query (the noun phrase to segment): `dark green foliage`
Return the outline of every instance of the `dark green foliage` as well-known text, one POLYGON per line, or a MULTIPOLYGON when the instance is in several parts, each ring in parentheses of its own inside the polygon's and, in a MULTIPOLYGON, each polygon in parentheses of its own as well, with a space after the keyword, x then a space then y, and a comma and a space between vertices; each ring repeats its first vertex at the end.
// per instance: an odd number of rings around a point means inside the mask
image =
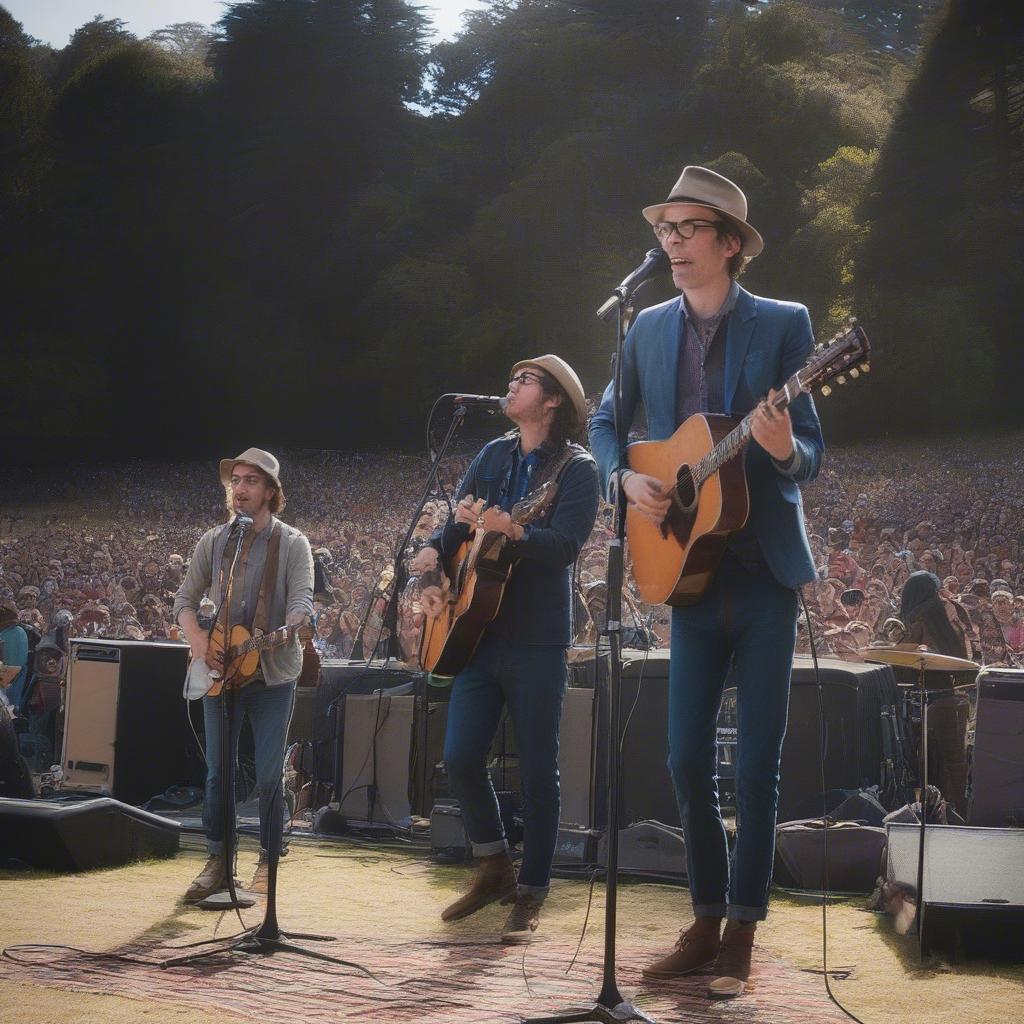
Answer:
MULTIPOLYGON (((859 312, 880 351, 870 386, 825 413, 832 423, 919 424, 944 379, 953 334, 971 350, 959 363, 964 406, 983 417, 987 393, 1017 359, 1007 325, 1020 284, 1019 211, 1007 198, 1020 194, 1020 83, 1012 53, 1018 23, 993 2, 951 3, 918 67, 878 49, 891 36, 913 51, 928 3, 884 5, 868 20, 827 0, 787 0, 758 8, 701 0, 497 0, 468 18, 464 34, 427 51, 424 16, 407 0, 254 0, 229 4, 213 38, 193 24, 172 25, 140 43, 116 20, 93 19, 58 54, 33 42, 0 7, 0 298, 14 355, 6 368, 25 382, 7 408, 14 436, 52 447, 73 436, 126 452, 225 450, 254 443, 342 448, 369 441, 418 445, 426 410, 443 390, 500 392, 512 361, 551 350, 573 362, 591 393, 605 382, 612 338, 592 313, 655 241, 639 209, 664 197, 685 163, 706 163, 743 185, 767 246, 742 279, 751 290, 806 302, 822 336, 859 312), (918 73, 889 135, 905 85, 918 73)), ((643 292, 644 303, 672 295, 665 279, 643 292)))

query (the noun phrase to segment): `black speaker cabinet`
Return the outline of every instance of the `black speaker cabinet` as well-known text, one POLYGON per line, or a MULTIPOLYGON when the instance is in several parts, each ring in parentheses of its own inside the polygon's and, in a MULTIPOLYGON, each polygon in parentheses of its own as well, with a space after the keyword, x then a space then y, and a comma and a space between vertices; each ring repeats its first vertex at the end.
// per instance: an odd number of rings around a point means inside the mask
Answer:
POLYGON ((64 802, 33 800, 0 799, 0 860, 14 859, 34 867, 59 871, 81 871, 120 865, 134 860, 172 856, 179 850, 179 823, 108 798, 96 798, 64 802))
MULTIPOLYGON (((852 663, 831 659, 819 659, 825 728, 824 754, 826 790, 851 789, 884 784, 894 762, 903 758, 897 725, 899 697, 890 667, 852 663)), ((637 821, 650 820, 678 826, 679 814, 667 766, 668 750, 667 734, 669 650, 656 650, 644 655, 630 651, 623 669, 621 703, 622 724, 628 723, 623 745, 623 771, 619 827, 625 828, 637 821)), ((814 669, 809 658, 794 658, 787 732, 783 748, 778 821, 813 817, 821 813, 818 705, 814 669)), ((719 724, 719 772, 724 799, 729 795, 736 746, 735 691, 727 682, 719 724)), ((603 786, 605 755, 598 753, 599 788, 603 786)), ((598 729, 598 742, 603 752, 606 730, 603 717, 598 729)), ((598 806, 600 825, 603 829, 603 799, 598 806)))
POLYGON ((188 647, 178 643, 79 638, 71 641, 65 700, 65 720, 62 761, 64 790, 110 796, 130 804, 139 804, 166 791, 172 785, 201 785, 205 773, 186 716, 186 702, 181 695, 188 661, 188 647))
POLYGON ((1024 827, 1024 670, 998 669, 983 669, 978 677, 976 717, 969 804, 969 820, 971 825, 1024 827))

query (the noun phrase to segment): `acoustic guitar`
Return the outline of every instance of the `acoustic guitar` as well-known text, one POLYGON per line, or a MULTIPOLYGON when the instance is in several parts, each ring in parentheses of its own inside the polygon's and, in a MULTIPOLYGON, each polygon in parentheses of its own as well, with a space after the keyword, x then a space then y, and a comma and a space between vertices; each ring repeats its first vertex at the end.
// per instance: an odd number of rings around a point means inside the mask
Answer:
MULTIPOLYGON (((732 416, 695 414, 687 419, 669 439, 636 443, 627 446, 629 468, 659 479, 672 500, 664 520, 657 525, 630 505, 627 509, 626 529, 633 566, 633 575, 645 603, 683 606, 695 603, 708 588, 723 553, 728 536, 745 525, 749 512, 749 493, 742 459, 738 459, 751 437, 752 412, 741 419, 732 416)), ((803 369, 788 379, 772 403, 776 409, 783 410, 801 394, 820 388, 825 396, 831 392, 827 382, 835 378, 838 384, 869 370, 870 345, 863 330, 852 319, 848 328, 815 351, 803 369)))
POLYGON ((269 633, 253 635, 242 625, 236 625, 231 628, 228 645, 224 644, 224 632, 222 624, 218 621, 210 634, 209 650, 222 658, 225 668, 223 672, 210 668, 205 660, 193 658, 190 663, 185 685, 184 696, 190 700, 206 696, 218 696, 224 688, 240 689, 253 680, 259 668, 261 652, 289 643, 300 629, 298 625, 283 626, 269 633))
MULTIPOLYGON (((420 643, 420 665, 424 670, 440 676, 455 676, 466 666, 474 653, 487 626, 497 616, 503 595, 515 564, 507 550, 510 539, 503 532, 478 530, 458 549, 444 567, 452 586, 438 615, 426 615, 420 643)), ((526 525, 537 519, 553 504, 557 491, 557 480, 549 480, 532 495, 516 504, 510 512, 513 523, 526 525)))

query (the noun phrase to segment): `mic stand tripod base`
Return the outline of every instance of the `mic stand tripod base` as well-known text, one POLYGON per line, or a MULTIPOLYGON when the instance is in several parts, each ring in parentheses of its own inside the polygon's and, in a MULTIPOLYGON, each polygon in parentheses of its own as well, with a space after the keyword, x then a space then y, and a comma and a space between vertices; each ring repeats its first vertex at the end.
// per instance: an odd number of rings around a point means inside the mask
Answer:
POLYGON ((569 1011, 555 1016, 527 1019, 522 1024, 568 1024, 590 1022, 600 1022, 600 1024, 622 1024, 629 1021, 637 1021, 646 1024, 655 1024, 652 1019, 627 1001, 623 1001, 611 1008, 598 1002, 589 1008, 569 1011))
POLYGON ((237 908, 246 908, 254 906, 257 901, 256 897, 240 889, 236 888, 235 892, 236 898, 232 901, 231 894, 227 889, 210 894, 195 905, 201 909, 220 911, 237 908))

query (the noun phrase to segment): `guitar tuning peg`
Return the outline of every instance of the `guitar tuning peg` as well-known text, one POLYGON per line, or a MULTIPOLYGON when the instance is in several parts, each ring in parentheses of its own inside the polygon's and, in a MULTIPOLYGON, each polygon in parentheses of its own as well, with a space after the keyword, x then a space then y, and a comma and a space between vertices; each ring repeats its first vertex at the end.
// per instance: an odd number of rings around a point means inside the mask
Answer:
POLYGON ((820 392, 823 397, 827 397, 831 395, 832 391, 831 386, 826 385, 821 388, 820 392))
POLYGON ((851 378, 856 379, 859 377, 859 372, 857 368, 850 368, 849 374, 851 378))
POLYGON ((840 385, 845 385, 846 381, 846 377, 844 375, 840 375, 836 377, 836 382, 840 385))
POLYGON ((865 374, 869 373, 871 368, 869 363, 865 361, 860 364, 860 368, 861 372, 865 374))

